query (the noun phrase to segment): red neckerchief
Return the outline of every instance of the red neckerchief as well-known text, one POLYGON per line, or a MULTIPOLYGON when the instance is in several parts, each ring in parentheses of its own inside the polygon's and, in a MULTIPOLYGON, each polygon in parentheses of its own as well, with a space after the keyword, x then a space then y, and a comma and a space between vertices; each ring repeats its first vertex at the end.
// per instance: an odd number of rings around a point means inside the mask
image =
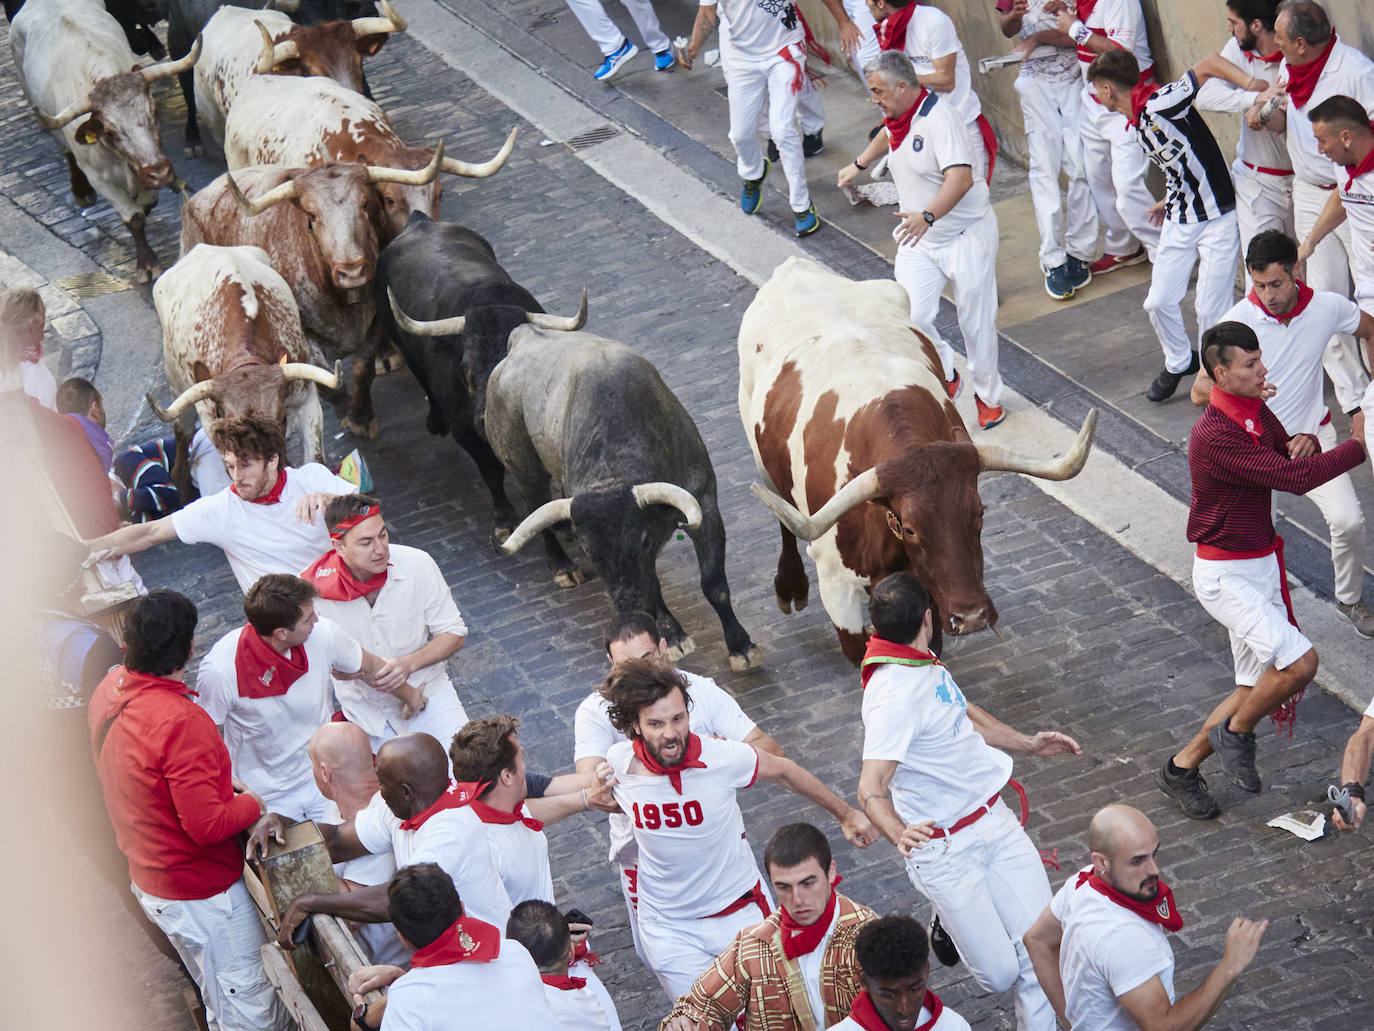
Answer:
POLYGON ((1132 127, 1137 127, 1140 116, 1144 110, 1150 98, 1159 88, 1156 82, 1151 78, 1144 81, 1138 81, 1131 91, 1130 98, 1131 114, 1128 119, 1129 123, 1132 127))
POLYGON ((235 654, 235 665, 239 697, 257 699, 285 695, 293 683, 308 671, 308 656, 303 645, 291 648, 285 656, 279 653, 258 634, 251 625, 245 624, 240 633, 235 654))
MULTIPOLYGON (((891 1031, 873 1005, 868 993, 865 989, 856 995, 849 1017, 867 1031, 891 1031)), ((930 1031, 939 1020, 943 1009, 943 1003, 933 992, 927 989, 923 1005, 925 1009, 931 1013, 931 1018, 927 1021, 917 1025, 914 1031, 930 1031)))
POLYGON ((334 540, 342 540, 351 529, 370 518, 381 514, 379 506, 373 505, 363 512, 340 521, 333 529, 329 530, 329 536, 334 540))
POLYGON ((563 991, 578 990, 586 987, 588 979, 575 977, 545 974, 541 974, 541 979, 545 984, 563 991))
POLYGON ((837 903, 837 894, 834 889, 834 885, 840 883, 838 875, 832 883, 832 890, 826 906, 819 918, 812 925, 806 926, 797 924, 785 907, 779 907, 783 952, 787 958, 794 959, 801 955, 812 953, 822 940, 832 921, 837 903))
MULTIPOLYGON (((246 499, 250 504, 261 505, 279 504, 287 479, 287 470, 283 467, 279 472, 277 479, 272 488, 264 496, 250 500, 246 499)), ((235 483, 230 490, 237 496, 241 497, 235 483)))
POLYGON ((1321 73, 1327 62, 1337 40, 1337 34, 1333 29, 1328 43, 1319 56, 1313 61, 1301 66, 1288 65, 1288 79, 1286 90, 1296 108, 1302 109, 1311 97, 1321 73))
POLYGON ((590 949, 587 939, 575 943, 573 963, 583 962, 590 968, 604 963, 597 953, 590 949))
POLYGON ((911 2, 888 15, 873 27, 881 50, 904 50, 907 27, 917 5, 916 0, 911 2))
POLYGON ((401 822, 400 827, 404 830, 417 830, 432 817, 445 810, 460 808, 468 804, 472 800, 472 796, 460 790, 460 786, 450 783, 449 787, 437 800, 424 810, 401 822))
MULTIPOLYGON (((1353 166, 1344 166, 1349 177, 1344 187, 1346 193, 1350 190, 1355 179, 1374 170, 1374 146, 1360 162, 1353 166)), ((1370 123, 1371 130, 1374 130, 1374 122, 1370 123)))
POLYGON ((1257 442, 1263 433, 1259 423, 1259 414, 1263 403, 1257 398, 1243 398, 1224 391, 1219 387, 1213 386, 1209 398, 1210 405, 1241 427, 1257 442))
POLYGON ((679 795, 683 794, 681 779, 683 770, 695 768, 707 768, 705 763, 700 761, 701 747, 701 739, 695 734, 690 734, 682 761, 675 766, 667 767, 660 765, 649 753, 641 739, 636 738, 633 742, 633 750, 636 757, 651 774, 667 776, 672 786, 679 795))
POLYGON ((522 823, 531 830, 537 832, 542 831, 544 824, 523 812, 524 802, 520 802, 514 812, 508 812, 500 810, 474 797, 468 804, 480 821, 487 824, 508 825, 518 822, 522 823))
POLYGON ((1146 902, 1123 895, 1094 872, 1083 871, 1078 874, 1076 888, 1081 888, 1085 883, 1113 902, 1148 921, 1159 925, 1167 931, 1176 932, 1181 929, 1183 922, 1181 915, 1176 909, 1171 889, 1161 880, 1155 898, 1146 902))
POLYGON ((909 132, 912 119, 917 110, 928 95, 928 90, 923 86, 915 102, 904 114, 896 118, 885 118, 884 122, 889 134, 890 148, 893 152, 898 149, 909 132))
POLYGON ((1270 64, 1274 64, 1279 63, 1283 58, 1282 50, 1276 50, 1269 54, 1261 54, 1256 51, 1246 50, 1242 50, 1243 54, 1250 60, 1257 60, 1263 63, 1270 64))
POLYGON ((491 962, 499 956, 501 935, 497 928, 474 918, 463 916, 429 944, 415 951, 411 961, 412 967, 432 967, 450 965, 466 961, 481 963, 491 962))
POLYGON ((315 587, 321 599, 339 601, 349 601, 364 597, 377 591, 386 583, 388 575, 387 569, 363 582, 357 579, 337 551, 332 548, 303 571, 301 576, 315 587))
POLYGON ((861 665, 861 681, 864 689, 879 665, 892 664, 918 667, 932 665, 940 665, 939 661, 932 653, 915 649, 908 646, 891 642, 874 635, 869 638, 861 665))
MULTIPOLYGON (((1298 297, 1293 307, 1287 312, 1283 314, 1276 314, 1269 311, 1258 297, 1253 288, 1247 296, 1247 300, 1257 306, 1267 316, 1276 320, 1282 325, 1287 326, 1291 320, 1301 314, 1313 298, 1315 291, 1304 283, 1297 281, 1298 297)), ((1373 149, 1370 155, 1374 155, 1373 149)))

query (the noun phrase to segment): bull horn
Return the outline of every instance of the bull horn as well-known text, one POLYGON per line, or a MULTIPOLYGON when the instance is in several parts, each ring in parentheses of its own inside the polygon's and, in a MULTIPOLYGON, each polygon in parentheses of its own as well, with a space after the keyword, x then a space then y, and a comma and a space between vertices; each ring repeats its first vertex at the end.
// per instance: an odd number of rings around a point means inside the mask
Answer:
POLYGON ((571 510, 571 499, 557 499, 546 503, 526 517, 499 547, 502 554, 512 555, 541 532, 569 519, 571 510))
POLYGON ((698 502, 690 492, 678 485, 668 482, 656 481, 635 485, 632 489, 632 494, 638 506, 644 508, 651 504, 662 504, 671 506, 679 510, 686 518, 685 526, 690 529, 698 529, 702 522, 702 511, 698 502))
POLYGON ((279 202, 296 197, 296 185, 293 179, 281 184, 254 200, 249 200, 242 192, 230 174, 226 173, 227 184, 240 207, 248 216, 256 216, 279 202))
POLYGON ((574 317, 565 317, 536 312, 528 312, 526 318, 528 323, 540 328, 556 331, 576 331, 581 329, 586 325, 588 307, 587 292, 584 286, 579 310, 574 317))
POLYGON ((1016 453, 1000 446, 977 444, 982 472, 1004 471, 1016 472, 1034 477, 1052 480, 1066 480, 1075 476, 1080 472, 1089 454, 1098 418, 1098 410, 1090 409, 1071 449, 1062 457, 1054 459, 1034 459, 1016 453))
POLYGON ((262 37, 263 43, 254 71, 259 74, 271 74, 279 64, 286 61, 299 59, 300 55, 297 43, 291 39, 279 43, 275 42, 270 32, 261 21, 255 19, 254 23, 262 37))
POLYGON ((352 25, 357 39, 368 35, 387 34, 403 31, 407 28, 407 23, 385 0, 381 0, 380 6, 383 13, 383 17, 364 17, 352 19, 352 25))
POLYGON ((195 383, 173 400, 170 406, 165 409, 154 400, 150 393, 145 395, 151 409, 158 418, 165 422, 174 422, 188 407, 208 398, 214 393, 214 379, 206 379, 195 383))
POLYGON ((462 333, 465 326, 466 317, 462 315, 431 321, 417 321, 405 314, 400 307, 390 287, 387 288, 387 295, 392 313, 399 328, 415 336, 441 336, 456 335, 462 333))
POLYGON ((779 522, 798 538, 812 542, 829 531, 843 515, 851 509, 881 496, 882 492, 876 469, 871 468, 852 479, 812 516, 806 516, 778 494, 758 482, 751 485, 751 492, 773 511, 779 522))
POLYGON ((416 170, 368 165, 367 169, 370 182, 374 183, 387 182, 416 186, 431 183, 436 178, 443 163, 443 139, 438 142, 430 162, 423 168, 416 170))
POLYGON ((341 375, 341 362, 337 359, 332 373, 309 363, 285 362, 281 365, 283 376, 286 381, 303 380, 313 382, 328 390, 337 390, 342 382, 341 375))
POLYGON ((442 164, 443 171, 465 177, 480 178, 491 176, 502 168, 511 155, 518 133, 518 127, 511 130, 498 153, 486 162, 478 164, 473 164, 447 157, 442 164))
POLYGON ((88 96, 73 103, 54 116, 48 116, 35 107, 35 113, 38 120, 45 129, 52 130, 60 129, 78 117, 92 111, 93 105, 88 96))
POLYGON ((147 84, 160 79, 190 71, 200 56, 202 45, 202 36, 198 34, 189 52, 180 60, 163 62, 140 70, 140 74, 147 84))

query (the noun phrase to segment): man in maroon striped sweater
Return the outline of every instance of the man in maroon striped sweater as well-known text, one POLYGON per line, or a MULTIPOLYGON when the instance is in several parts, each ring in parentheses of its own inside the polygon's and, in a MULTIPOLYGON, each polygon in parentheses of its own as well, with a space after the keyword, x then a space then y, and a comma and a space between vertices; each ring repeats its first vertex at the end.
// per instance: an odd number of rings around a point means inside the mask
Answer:
POLYGON ((1355 436, 1324 453, 1312 434, 1290 435, 1263 402, 1272 394, 1254 330, 1239 322, 1222 322, 1202 334, 1202 360, 1214 384, 1208 405, 1191 432, 1188 451, 1192 485, 1187 537, 1198 546, 1193 571, 1194 591, 1205 609, 1229 630, 1237 688, 1214 709, 1196 735, 1154 775, 1157 785, 1193 819, 1212 819, 1221 812, 1197 769, 1207 756, 1216 751, 1226 777, 1247 791, 1257 793, 1262 789, 1255 763, 1255 725, 1266 715, 1292 719, 1292 704, 1316 674, 1318 655, 1293 618, 1282 562, 1282 541, 1272 523, 1272 491, 1303 494, 1364 462, 1363 427, 1357 427, 1355 436))

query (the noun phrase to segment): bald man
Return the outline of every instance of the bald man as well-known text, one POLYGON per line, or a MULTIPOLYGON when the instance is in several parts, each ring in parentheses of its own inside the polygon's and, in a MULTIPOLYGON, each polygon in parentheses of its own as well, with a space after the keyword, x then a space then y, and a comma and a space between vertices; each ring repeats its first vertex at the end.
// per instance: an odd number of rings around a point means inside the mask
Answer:
POLYGON ((1177 932, 1183 924, 1169 887, 1161 880, 1157 864, 1158 838, 1154 827, 1140 810, 1124 805, 1111 805, 1097 812, 1088 828, 1092 863, 1068 880, 1022 939, 1040 983, 1061 1022, 1098 1031, 1131 1031, 1164 1027, 1199 1029, 1210 1020, 1238 978, 1256 956, 1267 922, 1235 917, 1226 935, 1223 956, 1197 989, 1175 1001, 1173 952, 1164 932, 1177 932))
MULTIPOLYGON (((499 876, 479 818, 451 785, 448 756, 443 746, 431 734, 402 734, 383 743, 376 756, 377 797, 351 818, 336 824, 318 823, 332 861, 339 864, 370 854, 391 854, 397 869, 423 862, 437 863, 452 879, 470 916, 504 928, 512 905, 499 876)), ((278 941, 290 949, 295 928, 311 913, 323 912, 361 923, 382 923, 388 920, 388 883, 367 886, 342 894, 309 894, 296 897, 282 917, 278 941)), ((263 838, 281 826, 268 822, 254 839, 263 838)))

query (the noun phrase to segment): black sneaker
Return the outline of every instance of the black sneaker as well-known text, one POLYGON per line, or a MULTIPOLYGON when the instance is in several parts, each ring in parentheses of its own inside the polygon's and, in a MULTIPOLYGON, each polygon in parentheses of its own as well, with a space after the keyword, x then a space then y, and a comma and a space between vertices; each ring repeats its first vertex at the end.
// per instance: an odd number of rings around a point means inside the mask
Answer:
POLYGON ((819 130, 813 134, 803 134, 802 143, 803 154, 805 158, 810 158, 819 154, 823 151, 823 140, 822 138, 823 130, 819 130))
POLYGON ((942 926, 937 914, 932 921, 929 928, 929 936, 930 950, 943 965, 952 967, 958 964, 961 958, 956 946, 942 926))
POLYGON ((1167 400, 1174 394, 1182 379, 1197 372, 1200 366, 1196 352, 1193 352, 1188 368, 1177 373, 1164 370, 1157 376, 1146 393, 1147 400, 1158 403, 1167 400))
POLYGON ((1215 726, 1208 734, 1208 741, 1221 762, 1223 771, 1229 780, 1248 792, 1259 793, 1262 789, 1261 781, 1256 767, 1256 738, 1253 732, 1231 732, 1224 721, 1215 726))
POLYGON ((1197 769, 1184 769, 1179 775, 1171 774, 1169 768, 1171 756, 1154 775, 1154 781, 1161 790, 1177 802, 1185 815, 1192 819, 1201 820, 1216 818, 1220 813, 1220 807, 1208 791, 1206 782, 1197 769))
POLYGON ((769 161, 773 163, 780 163, 780 153, 773 138, 767 139, 766 156, 769 161))

